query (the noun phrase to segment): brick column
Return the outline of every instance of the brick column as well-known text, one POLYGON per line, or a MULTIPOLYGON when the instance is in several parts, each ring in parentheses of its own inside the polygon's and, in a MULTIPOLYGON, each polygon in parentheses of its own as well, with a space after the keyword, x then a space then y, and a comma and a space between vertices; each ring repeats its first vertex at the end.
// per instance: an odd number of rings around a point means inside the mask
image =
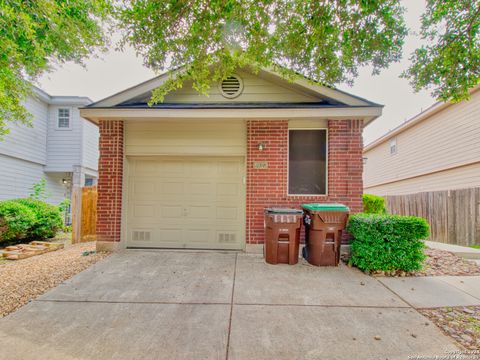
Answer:
POLYGON ((329 198, 335 202, 343 203, 349 206, 352 212, 359 212, 363 211, 362 199, 363 187, 363 181, 362 177, 363 167, 363 147, 362 140, 363 120, 328 120, 328 146, 329 154, 328 158, 329 176, 329 198))
POLYGON ((99 166, 97 213, 97 222, 96 226, 97 240, 97 250, 105 250, 109 251, 113 250, 120 240, 121 236, 122 191, 124 146, 124 130, 123 121, 109 121, 101 120, 99 126, 100 137, 99 144, 100 151, 99 166))

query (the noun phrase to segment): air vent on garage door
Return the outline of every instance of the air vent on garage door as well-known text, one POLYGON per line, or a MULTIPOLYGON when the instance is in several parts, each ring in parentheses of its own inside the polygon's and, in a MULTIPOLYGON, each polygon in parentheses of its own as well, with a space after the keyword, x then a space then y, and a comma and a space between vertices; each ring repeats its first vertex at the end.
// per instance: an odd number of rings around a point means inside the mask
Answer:
POLYGON ((224 233, 219 233, 218 236, 218 241, 221 243, 235 243, 236 239, 235 233, 230 233, 226 232, 224 233))
POLYGON ((150 241, 151 237, 151 233, 150 231, 138 230, 133 230, 132 233, 132 240, 135 241, 150 241))
POLYGON ((227 98, 234 98, 240 95, 243 90, 243 83, 241 79, 241 78, 236 75, 233 75, 228 77, 222 81, 220 86, 220 90, 223 96, 227 98))

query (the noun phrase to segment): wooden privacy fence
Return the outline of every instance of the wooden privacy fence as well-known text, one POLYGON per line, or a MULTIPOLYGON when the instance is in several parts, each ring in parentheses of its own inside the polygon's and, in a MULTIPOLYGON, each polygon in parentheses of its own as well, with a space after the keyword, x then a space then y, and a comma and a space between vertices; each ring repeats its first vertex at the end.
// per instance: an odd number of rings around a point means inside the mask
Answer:
POLYGON ((97 186, 89 186, 85 187, 74 187, 72 191, 72 243, 87 242, 96 240, 97 201, 97 186))
POLYGON ((480 188, 463 189, 443 191, 427 192, 405 195, 385 196, 386 203, 388 211, 393 214, 408 215, 423 217, 429 222, 431 230, 430 240, 446 243, 468 246, 480 244, 480 188))

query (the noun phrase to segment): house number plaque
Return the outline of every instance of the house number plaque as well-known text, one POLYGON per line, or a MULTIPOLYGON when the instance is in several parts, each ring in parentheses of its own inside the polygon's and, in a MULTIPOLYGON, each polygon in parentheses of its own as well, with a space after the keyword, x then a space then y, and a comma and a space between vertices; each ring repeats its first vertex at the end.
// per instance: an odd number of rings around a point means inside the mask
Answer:
POLYGON ((253 163, 253 168, 256 169, 268 169, 268 162, 266 161, 258 161, 253 163))

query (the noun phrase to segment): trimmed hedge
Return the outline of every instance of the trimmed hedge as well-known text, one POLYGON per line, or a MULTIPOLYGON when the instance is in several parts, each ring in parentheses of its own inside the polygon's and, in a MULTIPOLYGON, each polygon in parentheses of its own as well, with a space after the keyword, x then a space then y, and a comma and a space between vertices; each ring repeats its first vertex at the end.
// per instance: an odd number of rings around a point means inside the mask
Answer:
POLYGON ((44 239, 54 237, 59 230, 63 228, 63 221, 60 210, 57 206, 52 205, 36 199, 26 198, 28 199, 21 199, 13 200, 31 209, 35 215, 36 221, 29 231, 29 238, 44 239))
POLYGON ((349 233, 354 237, 351 246, 352 255, 350 259, 351 264, 367 272, 374 271, 395 271, 399 270, 408 272, 413 271, 420 270, 425 257, 423 250, 424 246, 422 240, 429 236, 429 226, 425 219, 411 216, 364 214, 355 214, 350 217, 347 229, 349 233))
POLYGON ((28 207, 22 204, 12 200, 0 201, 0 242, 26 238, 29 234, 29 230, 33 227, 36 221, 36 217, 33 211, 28 207))
POLYGON ((363 194, 362 200, 363 200, 364 213, 377 214, 386 214, 385 201, 383 197, 370 194, 363 194))
POLYGON ((39 200, 31 199, 18 199, 14 200, 0 201, 0 242, 11 242, 20 241, 25 238, 32 239, 36 239, 40 240, 54 237, 59 230, 63 228, 63 222, 60 210, 55 206, 39 200))

